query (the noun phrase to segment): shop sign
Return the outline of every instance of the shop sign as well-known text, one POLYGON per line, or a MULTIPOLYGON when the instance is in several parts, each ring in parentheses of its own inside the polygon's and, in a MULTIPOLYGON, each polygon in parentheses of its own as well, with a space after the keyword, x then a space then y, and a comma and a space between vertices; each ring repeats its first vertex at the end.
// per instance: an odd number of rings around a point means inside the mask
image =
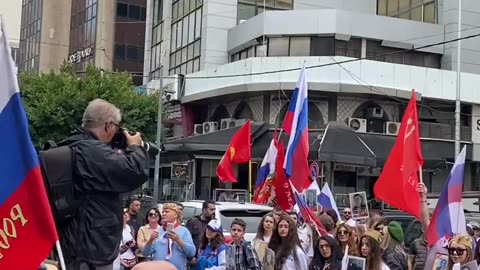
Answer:
POLYGON ((165 113, 165 117, 163 118, 163 122, 166 123, 181 124, 183 120, 182 109, 180 104, 175 104, 177 105, 168 105, 166 108, 165 113))
POLYGON ((172 179, 183 180, 189 180, 190 178, 190 166, 188 162, 172 162, 171 173, 171 177, 172 179))
POLYGON ((80 50, 68 56, 68 63, 79 63, 83 60, 93 55, 93 49, 91 48, 87 48, 80 50))

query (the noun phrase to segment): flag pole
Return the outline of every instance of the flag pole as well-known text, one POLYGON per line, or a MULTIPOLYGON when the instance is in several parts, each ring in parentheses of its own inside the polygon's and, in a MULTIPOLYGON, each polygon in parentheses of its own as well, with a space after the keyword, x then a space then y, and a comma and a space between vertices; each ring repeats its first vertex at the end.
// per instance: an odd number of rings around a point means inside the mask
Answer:
POLYGON ((58 255, 60 264, 62 270, 66 270, 66 267, 64 259, 63 254, 59 240, 58 240, 54 242, 56 243, 55 244, 57 251, 58 255))
POLYGON ((248 187, 249 199, 251 203, 252 201, 252 164, 251 160, 249 160, 248 169, 248 187))
POLYGON ((423 183, 423 169, 421 165, 419 165, 419 182, 422 183, 423 183))

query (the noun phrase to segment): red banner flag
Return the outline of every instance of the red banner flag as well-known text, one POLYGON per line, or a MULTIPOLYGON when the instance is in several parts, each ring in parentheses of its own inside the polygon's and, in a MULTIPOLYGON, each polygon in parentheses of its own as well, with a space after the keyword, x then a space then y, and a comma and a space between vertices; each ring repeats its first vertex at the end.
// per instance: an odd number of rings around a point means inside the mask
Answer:
POLYGON ((218 177, 221 181, 226 182, 236 183, 237 181, 233 171, 232 165, 244 163, 250 161, 251 157, 251 142, 250 138, 251 132, 251 124, 249 120, 237 132, 232 138, 228 147, 220 162, 216 169, 216 173, 218 177))
POLYGON ((294 208, 295 202, 291 188, 284 170, 283 166, 285 159, 285 148, 281 142, 276 141, 276 146, 278 151, 275 169, 275 178, 273 182, 274 186, 276 203, 285 211, 288 211, 294 208))
POLYGON ((412 95, 404 114, 396 142, 391 151, 380 176, 375 184, 374 189, 375 197, 394 207, 406 212, 420 219, 420 199, 417 187, 419 181, 417 173, 423 164, 423 158, 421 153, 417 111, 416 106, 416 94, 412 90, 412 95))

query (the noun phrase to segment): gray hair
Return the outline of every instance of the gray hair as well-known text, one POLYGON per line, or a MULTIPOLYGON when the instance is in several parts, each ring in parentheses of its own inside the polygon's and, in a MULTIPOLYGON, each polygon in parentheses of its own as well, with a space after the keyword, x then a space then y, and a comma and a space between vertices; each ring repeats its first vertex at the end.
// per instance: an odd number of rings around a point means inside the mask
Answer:
POLYGON ((103 126, 105 123, 112 122, 118 124, 121 120, 121 113, 119 109, 112 104, 104 100, 100 99, 96 99, 88 103, 87 107, 84 112, 82 120, 82 125, 87 128, 95 128, 103 126))

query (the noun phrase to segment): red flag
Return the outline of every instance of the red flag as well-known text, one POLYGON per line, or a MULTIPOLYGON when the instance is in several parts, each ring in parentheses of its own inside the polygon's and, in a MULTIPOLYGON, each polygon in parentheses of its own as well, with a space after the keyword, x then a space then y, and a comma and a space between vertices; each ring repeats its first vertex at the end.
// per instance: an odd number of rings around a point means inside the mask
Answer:
POLYGON ((380 176, 375 184, 374 189, 375 197, 382 200, 392 206, 408 213, 420 219, 420 198, 416 188, 419 182, 417 173, 423 164, 423 158, 421 153, 420 142, 416 104, 416 94, 412 90, 412 95, 404 114, 396 142, 391 151, 380 176))
POLYGON ((276 144, 278 151, 275 169, 275 177, 273 182, 275 191, 275 199, 278 205, 285 211, 291 210, 295 204, 295 200, 284 169, 283 168, 285 157, 285 150, 283 144, 280 142, 276 141, 276 144))
POLYGON ((216 170, 216 174, 221 181, 226 182, 236 183, 237 181, 233 171, 232 165, 244 163, 250 161, 251 157, 251 142, 250 138, 251 130, 251 124, 249 120, 237 132, 232 138, 229 145, 218 166, 216 170))

